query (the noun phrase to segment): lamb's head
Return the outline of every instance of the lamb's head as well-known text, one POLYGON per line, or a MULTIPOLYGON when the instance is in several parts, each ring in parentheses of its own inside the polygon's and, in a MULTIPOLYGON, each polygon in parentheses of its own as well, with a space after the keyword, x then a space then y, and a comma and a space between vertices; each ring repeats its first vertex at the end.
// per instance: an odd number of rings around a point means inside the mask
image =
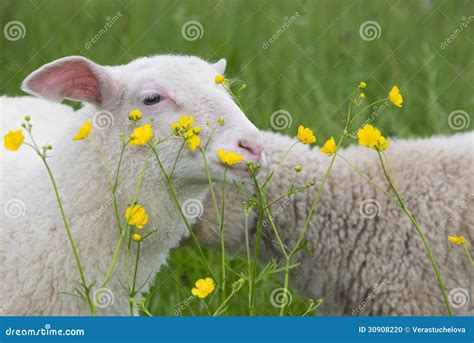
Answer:
MULTIPOLYGON (((221 60, 213 64, 196 57, 165 55, 161 56, 139 58, 126 65, 114 66, 101 66, 83 57, 76 56, 66 57, 47 64, 28 76, 23 85, 23 89, 31 94, 55 101, 61 101, 66 98, 92 104, 97 110, 110 112, 114 118, 114 127, 106 135, 117 138, 119 132, 127 132, 129 112, 133 109, 139 109, 143 115, 142 122, 149 123, 149 118, 154 118, 152 125, 156 136, 165 137, 172 133, 171 125, 185 115, 193 115, 195 119, 194 125, 202 129, 200 134, 202 145, 206 143, 213 129, 206 123, 216 124, 219 117, 224 119, 224 125, 220 126, 210 140, 206 150, 211 175, 218 180, 223 176, 223 168, 218 159, 217 154, 218 149, 230 150, 241 154, 246 161, 259 162, 262 155, 262 144, 259 132, 234 102, 222 85, 215 83, 216 74, 224 74, 227 61, 221 60)), ((204 160, 199 152, 184 148, 174 173, 181 179, 202 180, 206 178, 204 171, 204 160)), ((181 144, 177 139, 158 146, 164 165, 169 168, 173 163, 181 144)), ((249 177, 245 164, 241 163, 229 172, 229 178, 249 177)), ((144 155, 147 148, 138 148, 144 155)))

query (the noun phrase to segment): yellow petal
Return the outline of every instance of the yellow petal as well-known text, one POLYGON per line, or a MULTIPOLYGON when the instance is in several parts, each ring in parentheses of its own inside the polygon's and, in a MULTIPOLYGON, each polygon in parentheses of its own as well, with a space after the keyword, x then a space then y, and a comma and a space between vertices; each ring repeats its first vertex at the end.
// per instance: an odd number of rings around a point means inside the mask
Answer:
POLYGON ((78 132, 73 138, 73 140, 83 140, 88 137, 91 131, 91 121, 89 120, 82 125, 78 132))
POLYGON ((19 148, 22 144, 24 140, 24 137, 22 133, 22 130, 18 130, 14 131, 9 131, 4 137, 4 144, 5 148, 11 151, 15 151, 19 149, 19 148))

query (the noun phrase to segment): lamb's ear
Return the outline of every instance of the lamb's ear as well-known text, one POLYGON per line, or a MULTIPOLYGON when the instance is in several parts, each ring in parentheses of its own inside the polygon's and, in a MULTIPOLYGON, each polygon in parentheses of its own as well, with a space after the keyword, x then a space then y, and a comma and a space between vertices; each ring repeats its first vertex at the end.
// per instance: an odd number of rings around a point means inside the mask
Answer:
POLYGON ((227 64, 226 59, 221 59, 212 65, 215 70, 220 74, 225 74, 226 64, 227 64))
POLYGON ((109 72, 104 67, 93 62, 81 56, 71 56, 56 60, 43 66, 29 75, 22 84, 22 89, 30 94, 59 102, 66 98, 69 99, 88 102, 97 106, 104 105, 105 102, 113 101, 119 94, 119 84, 109 72))

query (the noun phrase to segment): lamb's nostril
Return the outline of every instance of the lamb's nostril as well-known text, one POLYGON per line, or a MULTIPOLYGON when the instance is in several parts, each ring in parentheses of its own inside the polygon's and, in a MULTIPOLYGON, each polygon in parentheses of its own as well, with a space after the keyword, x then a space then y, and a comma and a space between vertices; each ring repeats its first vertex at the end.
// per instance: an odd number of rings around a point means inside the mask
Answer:
POLYGON ((243 149, 247 150, 252 156, 255 160, 259 160, 261 157, 263 150, 262 146, 258 143, 254 142, 244 139, 240 139, 238 143, 238 146, 243 149))

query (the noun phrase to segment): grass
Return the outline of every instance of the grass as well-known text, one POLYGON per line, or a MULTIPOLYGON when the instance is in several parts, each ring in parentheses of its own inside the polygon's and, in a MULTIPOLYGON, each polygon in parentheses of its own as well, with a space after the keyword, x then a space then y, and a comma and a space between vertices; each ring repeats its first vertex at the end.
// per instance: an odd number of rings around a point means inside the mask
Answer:
MULTIPOLYGON (((21 95, 20 83, 31 71, 54 59, 68 55, 84 55, 102 64, 123 64, 139 56, 166 53, 198 55, 209 60, 228 59, 227 76, 239 78, 249 85, 241 103, 252 121, 261 129, 271 129, 270 116, 276 110, 284 110, 291 114, 291 125, 281 132, 293 134, 300 123, 313 128, 321 142, 341 129, 348 95, 361 80, 367 82, 367 102, 388 92, 393 84, 399 85, 405 101, 403 109, 387 108, 374 122, 389 136, 406 137, 456 133, 448 124, 449 113, 460 109, 471 115, 474 104, 474 48, 474 19, 459 33, 460 26, 474 11, 474 4, 471 0, 447 1, 265 1, 101 1, 72 1, 8 0, 0 2, 0 15, 2 26, 13 20, 21 21, 26 29, 26 37, 16 41, 8 41, 3 35, 0 59, 0 94, 21 95), (191 20, 199 21, 203 28, 201 40, 188 41, 182 37, 182 25, 191 20), (376 21, 381 29, 379 38, 372 41, 362 40, 358 29, 365 21, 376 21), (106 17, 112 17, 120 11, 121 17, 87 50, 85 44, 106 24, 106 17), (451 35, 457 36, 444 49, 440 46, 451 35), (275 40, 266 49, 262 46, 274 36, 275 40)), ((196 279, 203 276, 204 270, 190 245, 173 251, 169 266, 161 271, 150 299, 153 314, 173 315, 175 308, 189 296, 189 290, 196 279)), ((281 280, 275 276, 262 284, 258 299, 259 314, 273 315, 279 312, 268 303, 269 292, 281 285, 281 280)), ((230 314, 243 314, 246 307, 246 293, 242 290, 233 301, 230 314)), ((198 301, 186 307, 182 314, 206 314, 198 301)), ((213 249, 206 249, 210 260, 218 270, 220 256, 213 249)), ((292 309, 296 314, 304 311, 302 301, 295 296, 292 309)), ((237 257, 233 262, 237 267, 242 261, 237 257)), ((472 130, 472 122, 463 129, 472 130)))

